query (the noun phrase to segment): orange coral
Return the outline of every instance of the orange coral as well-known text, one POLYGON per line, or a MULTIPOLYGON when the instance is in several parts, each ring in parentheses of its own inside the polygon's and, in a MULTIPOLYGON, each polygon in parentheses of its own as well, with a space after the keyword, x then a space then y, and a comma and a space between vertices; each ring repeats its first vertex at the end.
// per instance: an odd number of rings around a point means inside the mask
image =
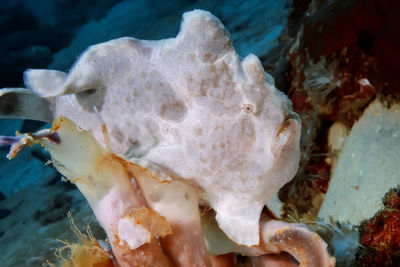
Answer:
MULTIPOLYGON (((75 224, 72 218, 70 213, 67 214, 70 219, 71 225, 71 229, 78 239, 78 243, 70 243, 66 241, 59 241, 65 244, 64 246, 56 250, 56 257, 60 260, 57 266, 66 267, 114 267, 113 259, 112 255, 106 252, 100 245, 91 232, 90 228, 88 227, 85 234, 81 232, 75 224), (70 250, 69 251, 66 256, 63 255, 66 250, 70 250)), ((56 266, 53 264, 48 264, 51 266, 56 266)))

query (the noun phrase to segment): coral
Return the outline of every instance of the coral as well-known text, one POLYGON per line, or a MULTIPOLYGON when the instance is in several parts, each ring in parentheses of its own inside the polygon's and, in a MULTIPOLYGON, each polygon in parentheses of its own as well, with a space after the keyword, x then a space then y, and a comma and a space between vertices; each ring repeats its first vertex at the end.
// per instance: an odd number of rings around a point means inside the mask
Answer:
POLYGON ((348 223, 342 223, 334 221, 331 216, 329 222, 318 220, 313 227, 316 231, 328 244, 328 250, 331 254, 335 256, 337 266, 351 266, 354 262, 357 252, 360 246, 358 241, 359 239, 359 229, 353 225, 348 223))
POLYGON ((399 76, 394 74, 393 70, 400 68, 400 53, 397 48, 400 42, 399 21, 395 18, 399 17, 400 10, 398 1, 390 0, 356 0, 352 1, 322 1, 318 10, 304 25, 304 33, 303 48, 308 50, 312 59, 318 60, 322 56, 332 57, 335 53, 338 57, 344 50, 348 50, 345 57, 347 60, 347 65, 356 67, 354 74, 358 74, 360 70, 369 68, 368 76, 366 76, 372 85, 377 85, 376 91, 388 97, 392 98, 399 99, 399 76), (371 57, 374 62, 374 68, 369 67, 371 57))
POLYGON ((301 140, 302 152, 299 171, 291 182, 280 195, 286 202, 295 207, 297 211, 304 214, 311 210, 316 215, 329 185, 329 175, 333 173, 336 154, 331 153, 328 149, 325 130, 336 122, 342 123, 345 127, 350 128, 361 116, 365 108, 373 102, 375 98, 399 99, 399 83, 398 76, 393 75, 393 69, 398 69, 398 51, 393 50, 399 43, 396 25, 398 22, 390 18, 398 17, 398 3, 394 1, 378 1, 374 0, 362 1, 302 1, 296 4, 297 8, 304 9, 308 6, 307 11, 288 56, 291 66, 290 73, 287 77, 291 85, 288 95, 293 103, 293 109, 301 116, 303 129, 301 140), (391 30, 381 32, 382 28, 391 30), (315 155, 319 155, 319 159, 315 159, 315 155))
POLYGON ((294 47, 291 56, 291 61, 293 68, 291 73, 292 81, 292 85, 290 94, 295 104, 295 110, 302 112, 315 112, 326 120, 336 121, 338 120, 343 122, 350 126, 358 119, 366 105, 370 102, 377 93, 377 89, 369 80, 377 71, 377 59, 367 54, 358 47, 345 47, 336 54, 325 56, 321 56, 316 59, 312 58, 308 52, 299 53, 300 47, 294 47))
POLYGON ((400 259, 400 234, 398 230, 400 226, 400 188, 392 189, 385 195, 383 202, 384 206, 382 210, 378 212, 375 216, 361 224, 360 238, 360 242, 362 246, 357 256, 357 266, 396 266, 400 259))
POLYGON ((65 241, 60 241, 65 245, 64 246, 56 250, 56 255, 59 261, 57 264, 47 263, 48 267, 57 267, 55 266, 65 267, 114 267, 113 257, 102 248, 99 243, 94 237, 89 227, 87 229, 85 234, 81 232, 75 224, 70 213, 67 214, 70 220, 71 226, 72 231, 78 239, 77 243, 72 243, 65 241), (68 253, 64 252, 68 250, 68 253))

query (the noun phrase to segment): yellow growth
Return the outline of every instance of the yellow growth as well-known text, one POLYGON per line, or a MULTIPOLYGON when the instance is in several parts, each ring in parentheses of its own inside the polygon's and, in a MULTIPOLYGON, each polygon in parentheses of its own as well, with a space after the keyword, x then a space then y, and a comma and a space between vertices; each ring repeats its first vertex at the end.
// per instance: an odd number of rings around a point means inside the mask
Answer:
POLYGON ((56 249, 55 254, 58 259, 59 260, 57 264, 47 263, 48 267, 113 267, 115 266, 110 255, 102 249, 98 242, 94 237, 89 227, 87 229, 85 234, 81 232, 75 224, 70 213, 67 213, 71 223, 71 229, 78 239, 78 243, 70 243, 67 241, 58 240, 64 244, 64 246, 56 249), (68 250, 68 252, 64 252, 68 250))
POLYGON ((159 237, 163 237, 167 235, 172 234, 172 230, 166 218, 162 216, 158 213, 147 208, 143 206, 133 210, 131 213, 125 216, 132 219, 138 224, 142 225, 146 229, 154 236, 159 237))

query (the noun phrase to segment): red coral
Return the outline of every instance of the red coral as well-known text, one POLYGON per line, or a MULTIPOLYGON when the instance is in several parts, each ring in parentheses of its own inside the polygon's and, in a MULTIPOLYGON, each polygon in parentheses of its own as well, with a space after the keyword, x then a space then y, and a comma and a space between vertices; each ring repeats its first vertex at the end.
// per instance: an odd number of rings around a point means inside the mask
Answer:
MULTIPOLYGON (((370 76, 371 83, 382 85, 380 90, 383 95, 400 99, 400 79, 398 72, 400 69, 400 26, 400 1, 392 0, 354 0, 350 1, 334 1, 333 4, 328 1, 325 2, 318 11, 304 26, 304 45, 309 51, 311 58, 317 59, 324 55, 329 57, 335 54, 339 54, 343 47, 347 47, 352 48, 357 47, 361 49, 368 55, 376 59, 377 67, 379 71, 370 76)), ((352 60, 353 56, 348 58, 352 60)))
POLYGON ((400 213, 397 209, 396 211, 382 211, 379 215, 375 217, 366 224, 366 230, 363 234, 361 238, 361 242, 364 246, 368 246, 383 247, 389 246, 393 248, 400 248, 400 233, 398 230, 400 227, 400 213))
POLYGON ((396 263, 400 262, 400 209, 400 195, 399 190, 392 190, 385 196, 384 203, 384 209, 376 214, 377 215, 362 225, 361 230, 360 241, 363 247, 358 255, 358 264, 362 266, 396 266, 396 263))

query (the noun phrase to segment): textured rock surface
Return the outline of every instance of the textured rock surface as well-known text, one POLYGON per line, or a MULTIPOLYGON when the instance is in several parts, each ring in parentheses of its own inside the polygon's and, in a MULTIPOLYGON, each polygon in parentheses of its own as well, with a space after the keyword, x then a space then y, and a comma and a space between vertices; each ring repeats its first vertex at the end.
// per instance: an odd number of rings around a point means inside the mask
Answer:
POLYGON ((270 49, 278 44, 277 38, 282 32, 287 22, 287 18, 291 10, 291 0, 276 1, 254 0, 250 1, 234 0, 219 0, 217 6, 214 1, 206 0, 175 0, 164 3, 153 0, 126 0, 118 2, 102 19, 93 19, 75 30, 75 37, 69 45, 55 53, 50 68, 62 70, 69 68, 74 58, 80 54, 87 46, 123 36, 130 36, 142 39, 163 39, 175 35, 179 29, 179 22, 182 14, 186 11, 197 9, 207 10, 216 15, 227 27, 232 36, 232 40, 240 56, 244 56, 251 52, 260 57, 265 56, 270 49))
POLYGON ((84 233, 86 225, 90 224, 93 232, 96 237, 100 239, 105 238, 105 234, 94 217, 92 211, 84 198, 78 190, 66 190, 66 184, 60 182, 59 176, 52 179, 41 177, 41 184, 38 180, 34 186, 23 189, 15 194, 12 198, 8 198, 0 202, 0 209, 4 209, 11 210, 11 214, 0 221, 0 259, 2 266, 41 266, 47 260, 55 262, 56 258, 54 254, 56 247, 61 247, 62 243, 56 240, 75 241, 66 214, 70 210, 76 224, 84 233))
POLYGON ((291 109, 291 102, 274 87, 272 78, 264 72, 257 57, 249 55, 242 62, 232 46, 229 34, 219 20, 209 13, 199 10, 185 13, 180 32, 176 38, 157 41, 143 41, 131 38, 123 38, 90 47, 79 59, 69 74, 57 71, 41 70, 30 70, 25 73, 25 82, 29 89, 43 97, 49 97, 55 117, 62 116, 68 117, 84 129, 91 129, 95 137, 100 143, 105 144, 101 124, 105 123, 109 132, 113 152, 126 155, 133 161, 145 166, 162 179, 185 179, 199 186, 202 199, 216 210, 219 225, 232 239, 241 244, 253 245, 258 243, 258 222, 262 206, 296 173, 299 156, 299 123, 291 109))
POLYGON ((353 127, 336 164, 329 188, 318 216, 326 220, 331 216, 336 220, 341 221, 347 221, 355 225, 361 224, 360 222, 373 216, 381 207, 381 201, 387 191, 391 188, 397 186, 400 182, 400 167, 398 163, 400 160, 400 149, 398 144, 400 143, 400 107, 397 103, 388 109, 380 102, 376 99, 365 111, 362 117, 353 127))

